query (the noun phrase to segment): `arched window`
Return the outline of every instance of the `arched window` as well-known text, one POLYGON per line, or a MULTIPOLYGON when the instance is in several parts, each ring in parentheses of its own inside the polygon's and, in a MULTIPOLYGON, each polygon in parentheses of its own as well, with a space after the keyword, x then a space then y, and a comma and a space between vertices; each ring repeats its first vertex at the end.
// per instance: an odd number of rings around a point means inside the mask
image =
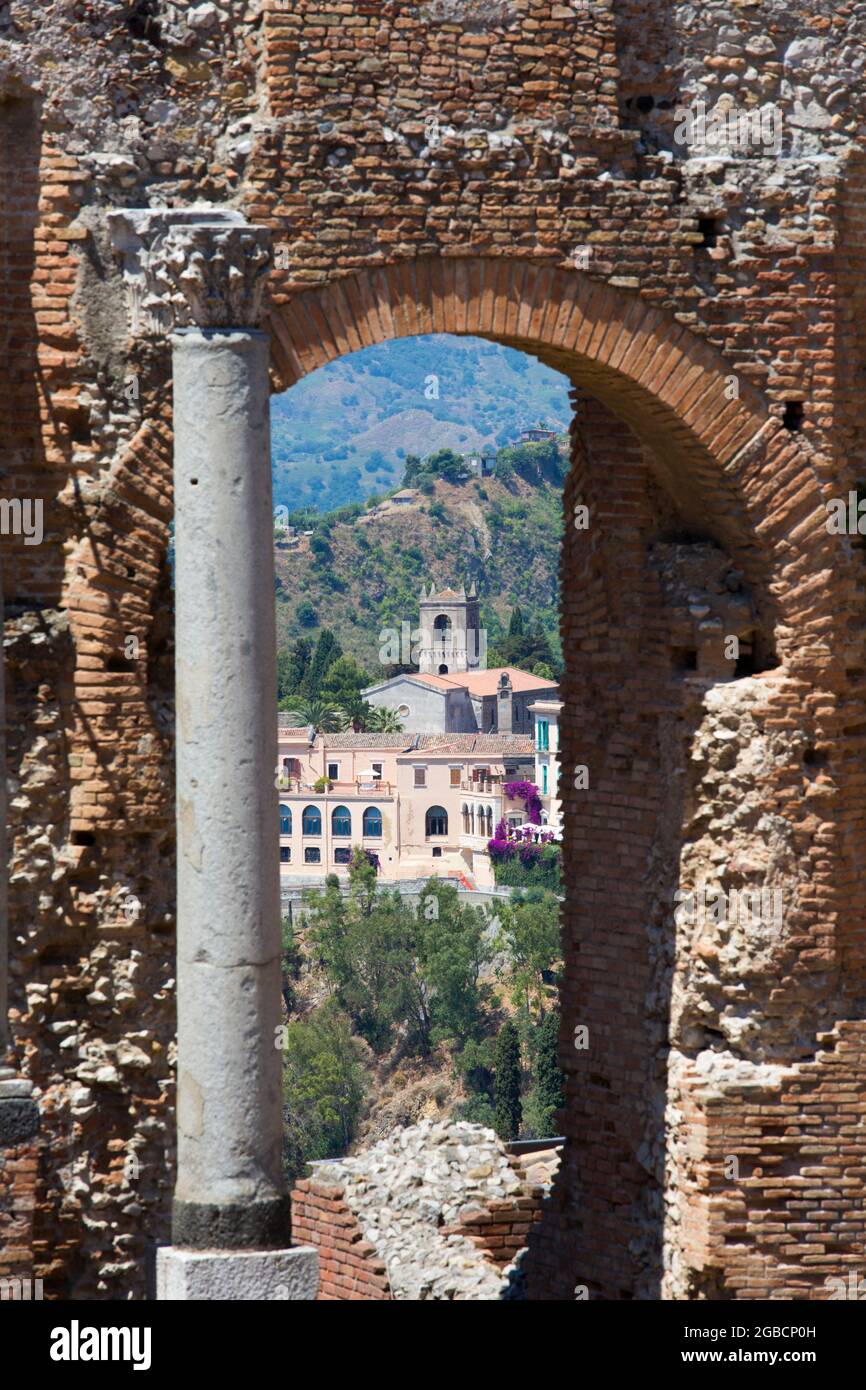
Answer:
POLYGON ((306 836, 321 836, 321 816, 320 812, 316 806, 306 806, 303 811, 302 820, 302 833, 306 836))
POLYGON ((488 806, 486 812, 486 834, 488 838, 492 838, 493 832, 493 813, 492 808, 488 806))
POLYGON ((440 644, 450 642, 452 625, 450 618, 447 615, 439 614, 434 621, 434 633, 436 642, 440 644))
POLYGON ((334 837, 351 837, 351 816, 349 810, 344 806, 337 806, 332 813, 332 833, 334 837))
POLYGON ((440 806, 433 806, 427 810, 425 821, 426 836, 445 836, 448 832, 448 818, 446 810, 440 806))
POLYGON ((463 827, 464 833, 467 834, 471 833, 470 828, 470 817, 469 808, 465 802, 462 807, 463 827))
POLYGON ((374 807, 369 807, 364 810, 363 815, 362 828, 364 837, 372 837, 381 838, 383 831, 382 816, 380 810, 374 807))
POLYGON ((292 834, 292 816, 290 808, 286 805, 281 803, 279 806, 279 832, 281 836, 287 836, 292 834))

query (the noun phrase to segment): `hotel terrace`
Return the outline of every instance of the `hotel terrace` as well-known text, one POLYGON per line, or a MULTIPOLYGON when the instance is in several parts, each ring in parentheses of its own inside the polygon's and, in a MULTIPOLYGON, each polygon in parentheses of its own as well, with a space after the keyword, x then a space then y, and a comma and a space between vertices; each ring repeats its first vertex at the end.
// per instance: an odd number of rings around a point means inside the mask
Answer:
POLYGON ((354 847, 360 846, 376 855, 382 879, 394 881, 440 876, 457 878, 465 887, 484 889, 495 882, 486 846, 500 819, 521 826, 527 819, 524 803, 507 797, 503 784, 524 779, 548 788, 542 796, 542 822, 558 832, 559 816, 555 770, 559 702, 546 701, 535 720, 535 734, 431 733, 320 733, 280 722, 278 732, 279 758, 277 789, 279 807, 281 876, 284 883, 320 882, 326 873, 346 876, 354 847))

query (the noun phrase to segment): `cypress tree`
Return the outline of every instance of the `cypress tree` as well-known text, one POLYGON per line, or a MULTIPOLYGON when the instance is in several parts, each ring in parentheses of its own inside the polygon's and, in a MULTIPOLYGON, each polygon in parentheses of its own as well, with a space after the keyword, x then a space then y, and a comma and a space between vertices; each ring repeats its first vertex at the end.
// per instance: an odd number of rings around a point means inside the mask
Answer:
POLYGON ((534 1069, 534 1105, 543 1137, 554 1134, 555 1112, 563 1105, 562 1078, 557 1059, 558 1019, 556 1013, 548 1013, 541 1020, 536 1031, 534 1069))
POLYGON ((501 1139, 506 1142, 516 1139, 519 1133, 522 1116, 520 1093, 521 1079, 520 1046, 518 1031, 514 1023, 510 1020, 504 1023, 497 1036, 494 1057, 494 1094, 495 1098, 494 1119, 494 1128, 501 1139))

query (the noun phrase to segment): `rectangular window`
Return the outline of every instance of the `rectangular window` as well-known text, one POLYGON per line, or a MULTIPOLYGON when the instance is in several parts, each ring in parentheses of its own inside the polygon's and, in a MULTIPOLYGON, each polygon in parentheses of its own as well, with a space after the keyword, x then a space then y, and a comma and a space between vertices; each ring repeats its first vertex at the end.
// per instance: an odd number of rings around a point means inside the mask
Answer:
POLYGON ((416 767, 414 769, 414 787, 426 787, 426 767, 416 767))
POLYGON ((548 795, 548 764, 542 764, 542 795, 548 795))
POLYGON ((459 787, 461 782, 461 767, 450 767, 450 785, 453 787, 459 787))
POLYGON ((280 846, 280 863, 289 863, 291 858, 291 849, 287 846, 280 846))
POLYGON ((370 764, 374 779, 380 780, 382 778, 383 768, 382 762, 377 762, 375 761, 370 764))
POLYGON ((536 724, 537 738, 537 747, 539 751, 549 751, 549 722, 545 719, 538 719, 536 724))
POLYGON ((317 864, 321 863, 321 849, 317 846, 307 846, 305 849, 305 863, 310 864, 317 864))
POLYGON ((337 864, 349 864, 351 861, 351 849, 348 847, 339 847, 334 849, 334 862, 337 864))
POLYGON ((432 848, 432 857, 442 857, 442 850, 440 846, 436 846, 432 848))
POLYGON ((327 765, 327 776, 330 781, 338 781, 340 765, 338 762, 329 762, 327 765))

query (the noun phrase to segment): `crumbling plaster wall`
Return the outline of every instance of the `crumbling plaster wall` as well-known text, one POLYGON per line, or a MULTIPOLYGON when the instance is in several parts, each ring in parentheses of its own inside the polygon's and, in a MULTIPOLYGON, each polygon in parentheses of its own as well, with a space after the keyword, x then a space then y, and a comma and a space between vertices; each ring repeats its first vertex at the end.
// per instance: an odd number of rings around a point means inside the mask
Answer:
MULTIPOLYGON (((165 1237, 170 1193, 173 875, 171 632, 166 547, 170 505, 170 387, 165 347, 129 340, 119 272, 104 229, 109 206, 226 202, 271 225, 280 254, 272 279, 272 319, 286 386, 306 366, 303 343, 287 338, 283 311, 300 292, 381 263, 484 253, 561 266, 589 247, 586 275, 658 307, 723 353, 744 394, 753 386, 773 414, 802 398, 804 464, 831 496, 863 476, 861 440, 863 16, 859 5, 756 3, 642 6, 631 0, 592 4, 474 0, 466 5, 294 2, 170 5, 158 1, 58 0, 35 7, 18 0, 0 6, 0 119, 15 138, 3 142, 2 249, 5 355, 0 384, 4 488, 45 499, 45 542, 3 538, 12 827, 13 1002, 17 1060, 40 1087, 45 1124, 36 1249, 49 1292, 141 1297, 151 1244, 165 1237), (785 160, 689 150, 673 141, 676 105, 727 96, 738 105, 776 102, 783 118, 785 160), (697 218, 719 220, 709 246, 697 218)), ((713 1267, 705 1287, 725 1292, 724 1234, 714 1228, 704 1194, 723 1181, 703 1150, 694 1162, 681 1148, 709 1123, 684 1078, 710 1044, 755 1069, 815 1056, 816 1032, 840 1016, 863 1017, 863 820, 853 797, 863 737, 862 582, 840 537, 839 576, 776 573, 753 596, 770 647, 774 585, 814 583, 813 666, 702 689, 677 676, 690 742, 661 731, 658 745, 682 775, 661 825, 629 858, 634 880, 662 875, 640 930, 655 939, 661 985, 633 1051, 659 1107, 668 1085, 675 1109, 666 1198, 672 1295, 699 1292, 694 1270, 713 1267), (678 853, 685 885, 708 873, 779 875, 813 898, 804 943, 701 937, 698 950, 672 935, 678 853), (808 807, 795 830, 760 804, 764 777, 808 807), (848 893, 831 947, 821 936, 821 897, 848 893), (681 1236, 693 1172, 701 1221, 681 1236), (783 1005, 773 999, 776 974, 790 968, 783 1005), (666 1009, 673 1006, 673 1055, 667 1059, 666 1009), (813 700, 804 736, 795 712, 813 700)), ((661 1237, 664 1153, 634 1175, 638 1261, 598 1273, 598 1287, 652 1293, 661 1237)), ((556 1213, 565 1244, 547 1243, 551 1262, 575 1278, 576 1168, 565 1160, 556 1213)), ((683 616, 662 582, 663 553, 640 560, 669 672, 670 633, 683 616)), ((674 458, 657 449, 652 469, 667 512, 694 514, 696 501, 674 458)), ((576 1008, 566 996, 564 1056, 576 1008)), ((690 540, 712 540, 713 515, 690 540)))

